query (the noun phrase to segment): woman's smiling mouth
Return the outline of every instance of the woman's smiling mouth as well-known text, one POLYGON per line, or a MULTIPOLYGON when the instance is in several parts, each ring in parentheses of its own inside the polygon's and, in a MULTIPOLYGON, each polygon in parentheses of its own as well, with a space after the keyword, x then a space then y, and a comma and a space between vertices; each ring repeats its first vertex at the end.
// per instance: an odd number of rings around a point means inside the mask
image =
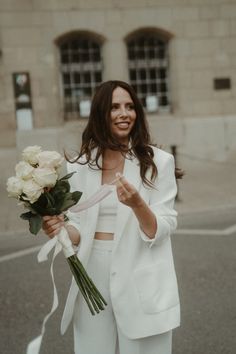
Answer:
POLYGON ((125 129, 127 129, 129 127, 130 123, 128 122, 119 122, 114 124, 120 128, 125 129))

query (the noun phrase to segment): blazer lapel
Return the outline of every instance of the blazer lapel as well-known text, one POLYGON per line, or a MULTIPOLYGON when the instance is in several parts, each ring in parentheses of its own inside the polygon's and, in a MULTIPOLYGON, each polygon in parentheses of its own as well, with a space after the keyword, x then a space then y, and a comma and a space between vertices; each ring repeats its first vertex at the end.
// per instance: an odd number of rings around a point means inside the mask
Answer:
MULTIPOLYGON (((96 168, 94 169, 90 168, 87 164, 86 185, 86 198, 88 198, 94 194, 100 188, 102 179, 102 171, 96 168)), ((90 247, 90 244, 93 240, 94 235, 96 227, 99 209, 99 203, 98 203, 93 206, 87 210, 88 214, 87 215, 87 221, 85 226, 86 234, 86 243, 87 247, 90 247)), ((101 163, 101 161, 98 162, 101 163)))
MULTIPOLYGON (((131 184, 138 190, 140 190, 141 184, 140 171, 139 162, 137 158, 126 158, 124 168, 123 175, 127 181, 131 184)), ((116 217, 115 233, 114 237, 118 242, 123 233, 124 228, 129 218, 132 211, 131 208, 121 203, 118 204, 117 219, 116 217)))

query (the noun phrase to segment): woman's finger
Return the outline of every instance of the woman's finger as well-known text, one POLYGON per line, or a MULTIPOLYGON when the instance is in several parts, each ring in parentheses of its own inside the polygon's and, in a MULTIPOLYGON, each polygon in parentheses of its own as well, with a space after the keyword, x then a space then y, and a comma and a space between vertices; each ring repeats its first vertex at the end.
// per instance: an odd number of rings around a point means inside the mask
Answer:
POLYGON ((59 233, 64 224, 64 216, 62 215, 58 216, 49 216, 43 217, 43 223, 42 227, 45 233, 51 238, 55 236, 55 235, 59 233))
POLYGON ((133 188, 133 186, 126 180, 124 176, 123 176, 121 177, 120 178, 118 182, 123 186, 123 188, 128 192, 132 192, 133 188))
POLYGON ((118 196, 122 194, 123 194, 127 195, 128 193, 128 191, 125 187, 123 183, 119 180, 117 183, 117 190, 118 196))

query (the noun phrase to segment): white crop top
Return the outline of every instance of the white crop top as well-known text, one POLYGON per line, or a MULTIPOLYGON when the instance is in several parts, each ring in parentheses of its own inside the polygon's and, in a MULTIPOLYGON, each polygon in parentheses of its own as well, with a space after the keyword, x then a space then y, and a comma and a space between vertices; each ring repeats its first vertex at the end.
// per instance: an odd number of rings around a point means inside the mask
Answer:
POLYGON ((114 186, 114 189, 112 193, 111 193, 105 198, 101 201, 99 207, 99 211, 96 229, 96 232, 114 233, 116 217, 117 213, 118 201, 118 199, 116 191, 116 186, 114 186))

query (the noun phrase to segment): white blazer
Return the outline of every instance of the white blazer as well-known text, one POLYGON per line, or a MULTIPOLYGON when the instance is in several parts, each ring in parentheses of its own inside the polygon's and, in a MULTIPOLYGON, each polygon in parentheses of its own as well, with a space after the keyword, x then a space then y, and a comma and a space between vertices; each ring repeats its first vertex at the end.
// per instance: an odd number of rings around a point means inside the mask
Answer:
MULTIPOLYGON (((119 202, 114 235, 114 244, 110 275, 110 292, 115 318, 122 332, 131 339, 139 338, 162 333, 170 330, 178 326, 180 322, 180 313, 178 289, 172 253, 170 235, 175 229, 177 224, 176 219, 177 213, 174 209, 174 202, 177 191, 174 169, 174 159, 172 155, 154 147, 154 160, 158 169, 158 176, 155 182, 155 189, 144 186, 140 178, 139 163, 137 159, 125 160, 123 175, 137 190, 156 215, 158 227, 155 238, 151 240, 143 233, 131 208, 119 202)), ((99 208, 98 204, 76 215, 69 212, 69 223, 77 228, 82 236, 78 252, 78 256, 86 268, 92 245, 97 221, 99 208)), ((70 180, 72 191, 79 190, 83 192, 81 201, 86 199, 100 188, 102 175, 101 170, 93 170, 86 165, 72 164, 68 163, 68 172, 76 171, 70 180)), ((65 332, 73 317, 74 306, 79 290, 73 278, 61 323, 61 333, 65 332)))

